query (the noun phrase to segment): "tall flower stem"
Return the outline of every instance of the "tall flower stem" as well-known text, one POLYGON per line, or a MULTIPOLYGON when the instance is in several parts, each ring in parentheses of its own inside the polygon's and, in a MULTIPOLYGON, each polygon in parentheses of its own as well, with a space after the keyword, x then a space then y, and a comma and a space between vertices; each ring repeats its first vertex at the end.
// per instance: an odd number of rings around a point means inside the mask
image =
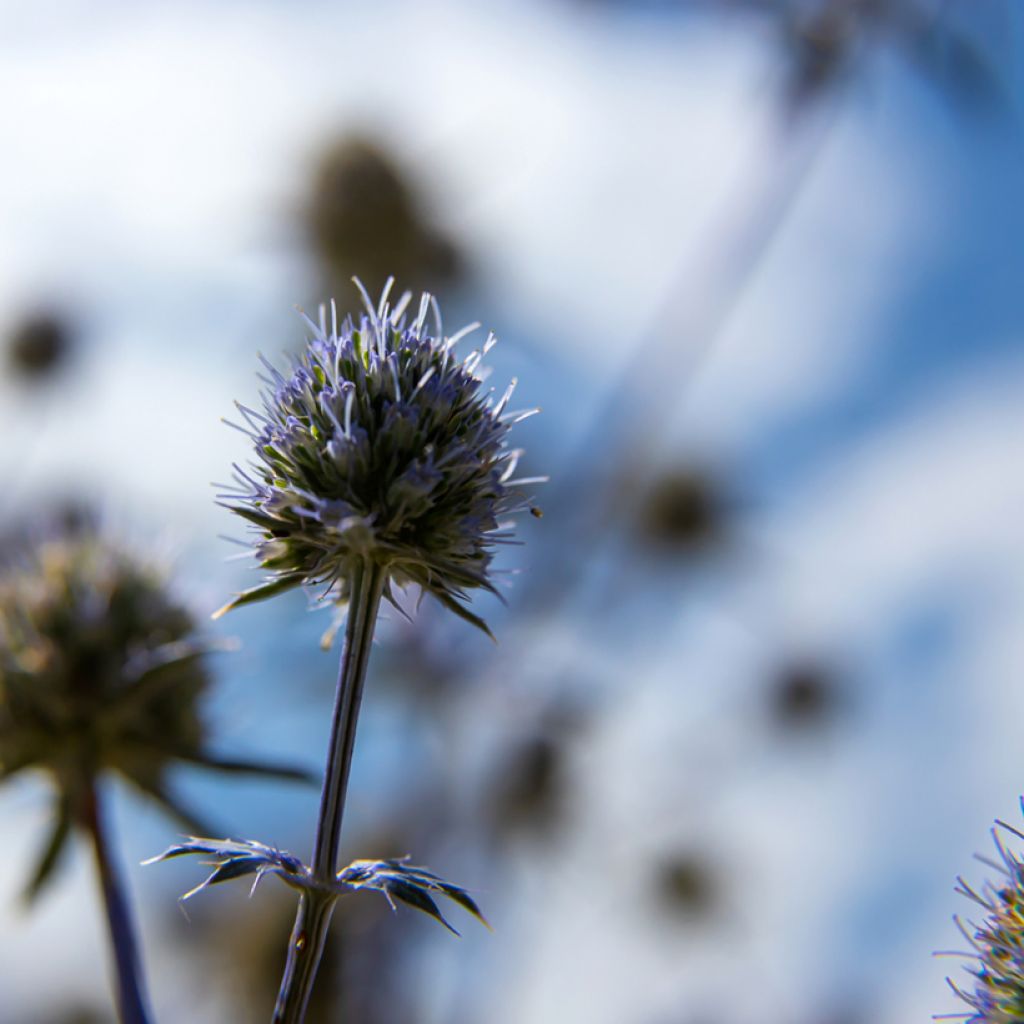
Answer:
MULTIPOLYGON (((326 883, 333 882, 336 873, 342 821, 356 731, 367 665, 387 571, 375 563, 357 563, 350 580, 350 602, 337 688, 312 863, 314 877, 326 883)), ((325 945, 336 896, 325 888, 302 893, 289 944, 286 963, 273 1018, 274 1024, 299 1024, 303 1021, 325 945)))
POLYGON ((141 961, 135 927, 126 892, 110 848, 103 808, 95 779, 89 785, 82 808, 81 824, 90 837, 105 907, 114 962, 116 995, 120 1024, 149 1024, 150 1016, 143 978, 141 961))

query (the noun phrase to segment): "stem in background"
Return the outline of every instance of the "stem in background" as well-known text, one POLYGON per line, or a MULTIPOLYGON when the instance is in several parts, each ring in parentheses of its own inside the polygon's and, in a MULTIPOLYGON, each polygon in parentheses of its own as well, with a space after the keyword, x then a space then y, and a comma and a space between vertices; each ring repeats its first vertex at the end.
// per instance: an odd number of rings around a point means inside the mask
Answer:
POLYGON ((120 1024, 148 1024, 150 1018, 135 927, 124 886, 110 849, 102 808, 95 780, 89 783, 83 804, 81 823, 91 839, 107 917, 111 944, 114 957, 116 994, 120 1024))
MULTIPOLYGON (((312 864, 314 877, 328 884, 335 879, 342 822, 358 717, 369 654, 387 571, 374 563, 358 565, 350 581, 350 601, 334 709, 312 864)), ((324 948, 336 896, 325 889, 305 892, 301 895, 297 915, 289 942, 286 964, 273 1016, 273 1024, 302 1024, 324 948)))
MULTIPOLYGON (((562 459, 564 472, 555 475, 556 485, 546 492, 546 504, 560 505, 574 543, 557 545, 549 552, 547 572, 528 575, 515 600, 543 616, 588 580, 596 560, 579 557, 579 551, 616 535, 608 529, 606 491, 597 491, 580 473, 589 464, 587 453, 601 448, 606 466, 614 468, 635 458, 634 448, 650 448, 650 439, 659 437, 665 420, 686 400, 686 391, 757 274, 771 248, 784 229, 827 142, 837 113, 834 105, 809 113, 781 136, 764 158, 762 170, 757 171, 752 194, 729 201, 726 224, 715 226, 708 244, 700 247, 703 282, 696 301, 680 293, 693 270, 688 261, 640 339, 646 374, 630 372, 636 353, 626 350, 623 367, 608 379, 612 382, 562 459), (577 496, 589 486, 591 499, 582 503, 577 496)), ((603 595, 601 588, 590 588, 588 594, 603 595)), ((611 480, 600 480, 599 485, 607 488, 611 480)))

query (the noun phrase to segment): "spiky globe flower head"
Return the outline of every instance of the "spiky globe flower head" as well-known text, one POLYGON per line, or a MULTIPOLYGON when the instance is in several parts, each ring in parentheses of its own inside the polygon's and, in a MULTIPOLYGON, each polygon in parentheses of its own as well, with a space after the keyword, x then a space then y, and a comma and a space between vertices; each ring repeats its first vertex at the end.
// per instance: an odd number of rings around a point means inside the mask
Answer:
POLYGON ((21 549, 17 561, 0 569, 0 781, 31 768, 45 771, 53 781, 57 805, 53 831, 28 892, 33 896, 49 876, 97 776, 108 771, 117 772, 193 830, 203 827, 180 804, 167 786, 167 769, 173 761, 188 762, 228 771, 265 771, 261 765, 212 757, 204 749, 205 734, 198 701, 211 682, 206 657, 211 645, 196 633, 194 619, 185 606, 173 596, 160 569, 139 560, 104 538, 92 526, 73 526, 21 549))
POLYGON ((1024 840, 1024 833, 1000 821, 993 833, 999 860, 980 859, 1001 874, 1000 878, 976 891, 962 877, 958 879, 957 892, 966 896, 983 909, 985 917, 981 924, 956 920, 959 929, 971 947, 969 972, 974 978, 973 990, 965 990, 950 980, 951 987, 970 1006, 971 1012, 958 1015, 971 1024, 1020 1024, 1024 1019, 1024 861, 1006 847, 999 830, 1007 832, 1019 840, 1024 840))
POLYGON ((349 582, 359 565, 374 564, 385 570, 389 586, 414 584, 469 621, 486 630, 486 624, 463 605, 471 589, 494 590, 489 573, 494 546, 512 539, 507 517, 529 507, 518 488, 542 479, 512 479, 520 453, 506 445, 511 425, 537 411, 507 412, 515 380, 501 396, 482 388, 481 360, 495 341, 490 334, 481 349, 460 360, 454 353, 456 343, 479 324, 445 337, 436 302, 424 294, 414 320, 406 321, 407 294, 392 310, 386 287, 377 308, 366 297, 366 311, 356 322, 349 316, 339 328, 334 309, 330 332, 323 309, 319 326, 307 320, 312 335, 304 352, 283 375, 267 363, 262 413, 238 406, 248 426, 240 428, 252 438, 257 459, 250 474, 235 466, 238 490, 221 496, 229 508, 256 527, 255 549, 260 564, 271 574, 262 584, 237 596, 220 612, 306 584, 341 603, 347 599, 349 582))

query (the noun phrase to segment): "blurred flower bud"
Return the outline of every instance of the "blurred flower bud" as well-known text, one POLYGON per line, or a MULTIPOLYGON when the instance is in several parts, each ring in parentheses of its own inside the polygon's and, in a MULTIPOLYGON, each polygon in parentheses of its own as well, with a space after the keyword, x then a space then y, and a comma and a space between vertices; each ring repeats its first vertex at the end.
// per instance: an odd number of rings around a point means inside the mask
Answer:
POLYGON ((712 869, 706 860, 695 852, 683 851, 664 858, 655 869, 655 885, 658 902, 664 907, 679 916, 691 919, 706 918, 714 908, 718 900, 717 882, 712 869))
POLYGON ((498 765, 492 790, 487 795, 487 811, 494 828, 505 830, 528 829, 537 833, 549 833, 560 817, 564 802, 565 767, 563 746, 555 737, 541 734, 530 737, 519 743, 498 765))
POLYGON ((351 277, 359 277, 373 294, 380 291, 391 274, 405 286, 435 289, 454 282, 461 272, 462 259, 454 244, 430 225, 422 214, 414 186, 382 147, 365 137, 355 135, 337 140, 323 155, 314 173, 312 192, 305 214, 307 231, 330 289, 345 298, 358 298, 350 286, 351 277))
POLYGON ((71 351, 71 333, 67 323, 56 314, 48 311, 41 311, 25 317, 13 330, 8 339, 7 354, 8 365, 12 374, 22 380, 32 382, 42 381, 56 373, 65 361, 71 351))
POLYGON ((725 509, 723 501, 710 477, 701 471, 683 468, 662 475, 651 484, 643 495, 638 524, 642 541, 658 549, 685 552, 704 548, 718 539, 721 534, 725 509))
POLYGON ((769 697, 772 717, 778 726, 788 728, 811 728, 827 724, 839 709, 840 693, 836 682, 824 666, 809 661, 792 663, 781 670, 772 682, 769 697))

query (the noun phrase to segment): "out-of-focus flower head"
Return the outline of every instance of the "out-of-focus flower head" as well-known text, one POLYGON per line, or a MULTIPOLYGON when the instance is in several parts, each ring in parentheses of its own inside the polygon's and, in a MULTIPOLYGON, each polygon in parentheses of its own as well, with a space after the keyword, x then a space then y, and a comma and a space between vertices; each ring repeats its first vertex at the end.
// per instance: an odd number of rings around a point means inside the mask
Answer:
POLYGON ((52 833, 28 890, 33 897, 52 873, 72 826, 79 821, 92 784, 101 773, 115 771, 193 830, 197 823, 168 788, 166 774, 171 762, 185 762, 231 771, 264 771, 263 766, 211 757, 204 748, 205 734, 198 703, 211 682, 206 657, 212 645, 197 634, 192 614, 172 594, 162 572, 103 537, 94 526, 70 525, 39 541, 20 547, 16 557, 0 569, 0 781, 32 768, 46 772, 54 784, 57 805, 52 833))
POLYGON ((12 374, 23 381, 36 382, 45 380, 59 370, 69 354, 72 346, 71 332, 68 325, 62 317, 55 313, 43 310, 27 316, 15 326, 7 341, 7 365, 12 374))
POLYGON ((487 811, 493 827, 502 829, 529 828, 540 834, 551 831, 562 814, 565 783, 565 749, 553 736, 538 734, 520 742, 499 764, 492 790, 487 793, 487 811))
POLYGON ((773 675, 768 693, 769 712, 776 726, 783 729, 806 730, 827 726, 844 709, 845 695, 843 686, 835 669, 825 663, 807 658, 799 658, 781 666, 773 675))
POLYGON ((975 978, 972 990, 963 989, 951 980, 950 985, 974 1012, 963 1015, 968 1024, 1017 1024, 1024 1019, 1024 862, 1004 845, 1000 830, 1024 841, 1024 834, 1003 822, 998 822, 993 834, 999 860, 983 861, 1000 873, 1001 877, 978 890, 971 887, 961 876, 956 889, 983 909, 986 918, 979 924, 955 919, 961 932, 972 947, 970 973, 975 978))
POLYGON ((707 548, 723 538, 728 512, 726 502, 717 483, 709 473, 696 468, 683 466, 662 474, 645 488, 641 489, 642 500, 638 524, 641 540, 663 554, 670 552, 690 553, 707 548))
POLYGON ((236 466, 236 489, 221 496, 229 508, 256 527, 255 549, 260 565, 271 573, 264 583, 238 596, 220 612, 306 584, 319 588, 323 597, 346 601, 349 582, 357 566, 373 563, 387 570, 386 596, 392 600, 391 584, 419 586, 457 614, 486 631, 486 624, 464 606, 468 591, 481 587, 495 593, 490 570, 494 545, 512 542, 511 516, 530 507, 520 489, 544 478, 513 479, 521 452, 506 446, 510 427, 537 410, 508 411, 515 380, 500 397, 482 387, 481 361, 495 341, 490 334, 481 349, 459 360, 453 349, 476 325, 445 337, 436 302, 424 294, 415 319, 405 319, 408 294, 392 310, 386 288, 376 308, 365 295, 366 311, 357 322, 348 317, 339 328, 335 314, 329 331, 323 309, 319 326, 307 320, 312 336, 306 349, 284 376, 264 360, 268 373, 262 413, 239 406, 257 458, 250 473, 236 466))
POLYGON ((339 137, 324 151, 315 170, 305 215, 307 233, 320 263, 325 282, 331 289, 357 296, 348 283, 355 274, 373 291, 381 289, 389 276, 394 275, 399 282, 419 287, 438 288, 456 281, 462 269, 462 260, 456 245, 426 219, 417 197, 416 180, 403 170, 380 143, 359 133, 339 137))
POLYGON ((682 850, 667 856, 657 865, 654 878, 656 895, 659 905, 681 918, 692 920, 704 919, 715 909, 719 899, 719 883, 711 861, 696 851, 682 850))

